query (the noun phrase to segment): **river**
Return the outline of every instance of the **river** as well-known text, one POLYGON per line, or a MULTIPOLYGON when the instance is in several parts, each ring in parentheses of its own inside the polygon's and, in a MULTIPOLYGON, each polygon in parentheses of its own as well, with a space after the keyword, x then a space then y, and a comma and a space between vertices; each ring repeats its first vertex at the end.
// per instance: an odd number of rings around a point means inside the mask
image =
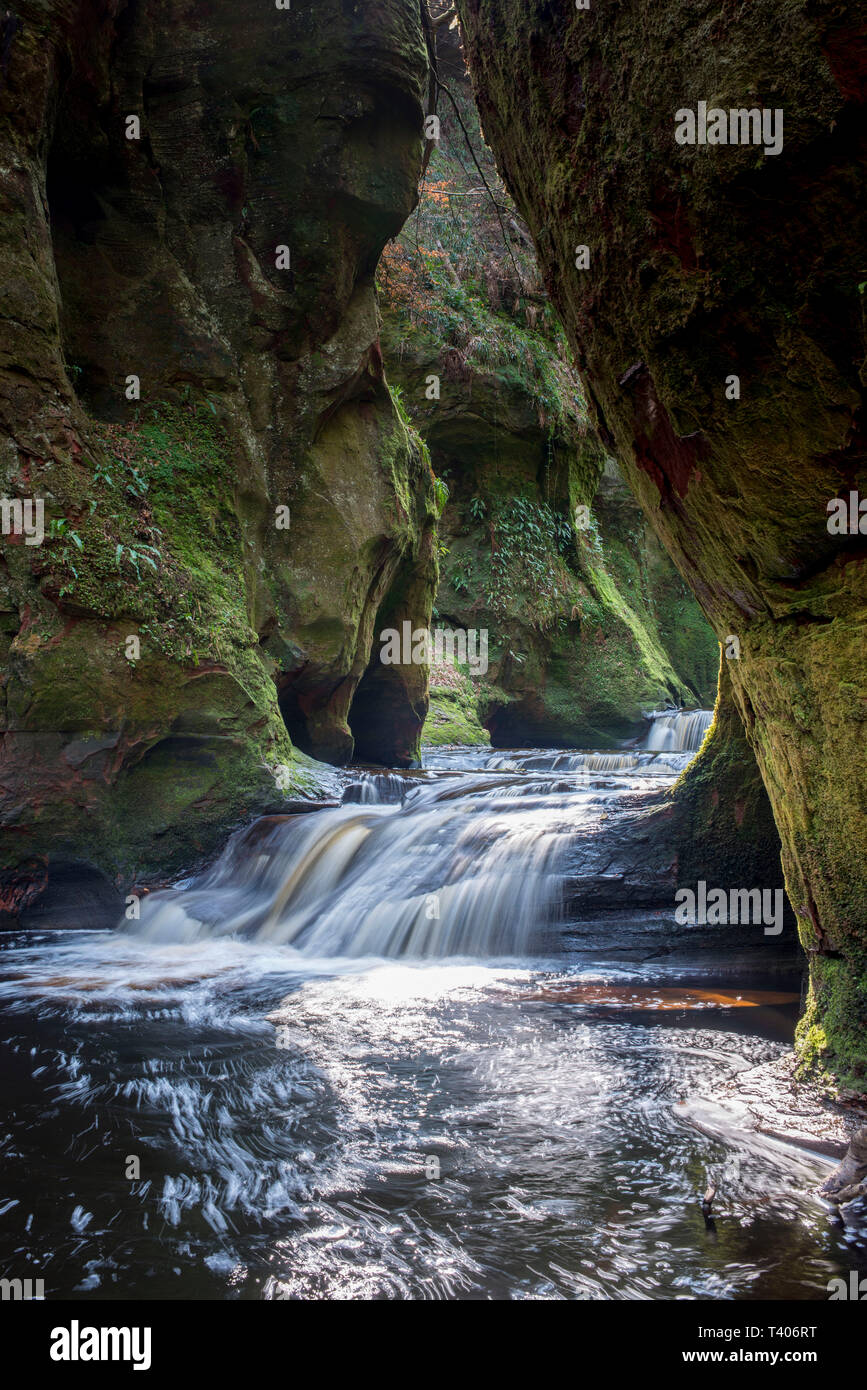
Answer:
POLYGON ((824 1160, 777 1145, 748 1146, 735 1134, 709 1138, 678 1117, 679 1100, 713 1093, 738 1070, 781 1055, 791 1042, 801 988, 801 964, 790 943, 761 939, 746 945, 676 933, 672 909, 573 916, 564 889, 576 826, 616 837, 618 810, 648 786, 667 787, 690 756, 656 731, 656 746, 612 755, 466 749, 429 753, 420 772, 347 775, 343 806, 301 816, 271 817, 238 834, 204 880, 150 895, 121 929, 8 932, 0 936, 3 1110, 0 1273, 44 1279, 46 1298, 826 1299, 828 1279, 859 1266, 851 1235, 811 1192, 828 1170, 824 1160), (719 1186, 713 1222, 705 1222, 699 1200, 709 1179, 719 1186))

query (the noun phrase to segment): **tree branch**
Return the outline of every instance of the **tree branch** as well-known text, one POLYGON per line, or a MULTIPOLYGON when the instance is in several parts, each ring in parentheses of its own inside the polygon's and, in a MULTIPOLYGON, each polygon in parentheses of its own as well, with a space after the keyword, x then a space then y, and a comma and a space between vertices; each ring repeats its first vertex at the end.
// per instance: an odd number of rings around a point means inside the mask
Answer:
POLYGON ((485 188, 496 213, 501 230, 504 244, 508 253, 514 269, 520 291, 523 295, 523 278, 513 255, 510 241, 508 237, 499 206, 490 187, 474 150, 467 130, 462 119, 456 99, 448 87, 436 76, 437 89, 443 91, 449 99, 471 155, 473 162, 485 188))

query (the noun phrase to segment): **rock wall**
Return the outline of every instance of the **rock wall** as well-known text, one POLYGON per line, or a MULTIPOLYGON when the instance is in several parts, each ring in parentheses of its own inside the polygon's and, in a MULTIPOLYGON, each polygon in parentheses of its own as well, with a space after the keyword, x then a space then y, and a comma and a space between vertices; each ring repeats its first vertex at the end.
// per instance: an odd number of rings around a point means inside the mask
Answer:
POLYGON ((829 533, 828 502, 867 492, 864 439, 866 52, 861 5, 825 0, 759 0, 734 12, 700 0, 691 7, 641 0, 581 10, 562 0, 458 0, 484 132, 533 235, 548 286, 573 342, 601 436, 625 469, 631 486, 720 638, 738 637, 741 657, 729 663, 733 696, 767 788, 782 841, 786 882, 811 966, 811 1001, 801 1039, 806 1057, 863 1085, 867 1079, 867 873, 864 848, 867 592, 863 535, 829 533), (755 144, 678 144, 676 113, 702 103, 725 110, 754 107, 783 113, 783 148, 774 154, 755 144))
POLYGON ((384 321, 382 344, 389 380, 399 385, 404 406, 429 447, 434 471, 448 483, 450 495, 440 524, 441 577, 435 605, 437 619, 448 627, 488 631, 490 669, 478 682, 483 716, 494 745, 605 747, 642 732, 642 712, 665 703, 714 703, 719 646, 699 607, 663 550, 590 425, 585 395, 562 330, 540 277, 530 238, 483 142, 455 27, 438 29, 437 41, 439 139, 431 144, 419 208, 382 259, 378 280, 384 321), (576 506, 587 507, 587 529, 575 526, 576 506))
POLYGON ((187 0, 23 0, 0 19, 0 484, 9 499, 44 500, 45 541, 34 546, 5 526, 0 574, 2 909, 16 914, 37 884, 83 863, 121 884, 196 861, 242 817, 326 783, 305 755, 344 762, 355 745, 399 765, 415 759, 427 701, 425 668, 380 665, 375 635, 385 621, 427 623, 436 580, 434 485, 425 451, 396 410, 383 374, 373 276, 382 245, 401 227, 416 200, 428 75, 426 40, 416 0, 295 1, 287 11, 253 0, 204 8, 187 0))

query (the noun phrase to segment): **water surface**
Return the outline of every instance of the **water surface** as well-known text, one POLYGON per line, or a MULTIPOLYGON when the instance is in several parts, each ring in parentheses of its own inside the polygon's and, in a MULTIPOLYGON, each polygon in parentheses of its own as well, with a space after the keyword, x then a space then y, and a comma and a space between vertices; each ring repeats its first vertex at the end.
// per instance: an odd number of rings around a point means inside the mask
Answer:
POLYGON ((673 779, 683 755, 626 753, 620 767, 593 763, 621 756, 466 750, 434 754, 418 775, 353 775, 345 807, 273 820, 240 836, 203 883, 149 900, 140 919, 118 932, 66 931, 3 934, 0 997, 3 1109, 0 1262, 7 1277, 44 1277, 47 1297, 110 1298, 826 1299, 828 1279, 864 1266, 862 1246, 810 1192, 828 1170, 823 1160, 773 1144, 746 1147, 736 1134, 712 1140, 681 1121, 678 1101, 715 1092, 736 1071, 779 1056, 790 1043, 800 995, 800 965, 786 944, 762 940, 752 950, 694 949, 687 934, 673 942, 670 914, 635 912, 570 923, 558 891, 570 830, 605 814, 616 836, 616 808, 641 786, 673 779), (713 1224, 706 1223, 698 1201, 710 1177, 719 1187, 713 1224), (662 936, 666 953, 646 947, 662 936))

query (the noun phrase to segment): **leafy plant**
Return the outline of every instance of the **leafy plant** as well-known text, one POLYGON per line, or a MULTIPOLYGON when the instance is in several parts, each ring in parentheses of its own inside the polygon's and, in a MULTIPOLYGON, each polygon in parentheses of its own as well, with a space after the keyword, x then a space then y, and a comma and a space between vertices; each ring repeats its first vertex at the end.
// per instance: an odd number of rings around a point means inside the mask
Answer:
POLYGON ((452 587, 456 593, 463 594, 468 593, 474 577, 474 564, 472 558, 468 557, 460 561, 456 566, 452 574, 451 581, 452 587))
POLYGON ((542 631, 556 622, 558 607, 568 588, 568 574, 563 557, 572 552, 573 530, 568 518, 545 504, 518 497, 501 505, 491 519, 492 538, 491 579, 487 603, 496 612, 506 614, 521 594, 535 624, 542 631))
MULTIPOLYGON (((78 551, 83 551, 83 541, 77 530, 72 529, 67 517, 50 519, 48 535, 49 540, 60 540, 64 542, 59 552, 59 559, 62 566, 70 572, 77 582, 80 574, 73 561, 73 552, 70 548, 70 544, 74 545, 78 551)), ((61 596, 74 592, 74 585, 66 581, 59 590, 61 596)))
POLYGON ((390 393, 398 415, 405 427, 409 430, 413 428, 412 423, 405 404, 402 388, 396 385, 390 387, 390 393))
POLYGON ((149 564, 153 570, 157 571, 157 562, 151 557, 155 555, 160 561, 162 557, 160 551, 153 546, 141 545, 136 549, 124 544, 118 544, 115 553, 115 560, 116 568, 121 571, 123 559, 126 557, 133 568, 139 580, 141 580, 141 572, 139 568, 139 561, 149 564))
POLYGON ((65 518, 52 518, 49 524, 49 538, 54 539, 62 538, 73 542, 80 551, 84 547, 80 536, 77 531, 70 529, 70 522, 65 518))
POLYGON ((445 481, 440 477, 434 477, 433 481, 434 493, 437 507, 438 515, 442 514, 449 497, 449 488, 445 481))

